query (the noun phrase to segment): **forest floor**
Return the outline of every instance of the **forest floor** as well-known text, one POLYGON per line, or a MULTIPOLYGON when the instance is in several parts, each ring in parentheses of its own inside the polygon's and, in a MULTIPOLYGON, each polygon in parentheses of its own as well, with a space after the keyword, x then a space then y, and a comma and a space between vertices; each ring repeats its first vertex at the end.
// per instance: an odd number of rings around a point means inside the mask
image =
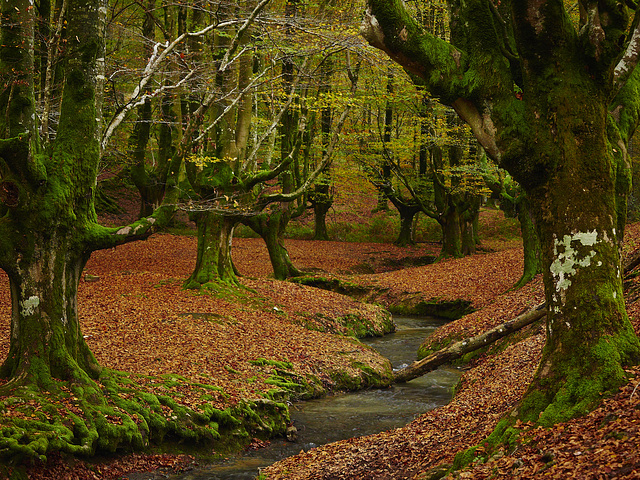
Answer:
MULTIPOLYGON (((382 372, 388 365, 382 357, 342 333, 348 332, 343 320, 353 314, 380 327, 382 309, 330 292, 272 279, 266 250, 260 239, 234 239, 233 258, 246 288, 218 296, 181 290, 181 285, 195 264, 196 238, 161 234, 144 241, 93 254, 79 289, 79 307, 83 332, 98 361, 106 367, 142 375, 179 374, 193 381, 219 385, 226 394, 212 401, 221 409, 243 398, 257 398, 274 387, 268 383, 273 368, 255 360, 262 359, 290 362, 296 374, 318 377, 327 393, 339 387, 331 373, 345 371, 366 386, 366 379, 355 365, 365 364, 382 372)), ((451 463, 456 452, 482 442, 522 395, 537 366, 545 335, 543 325, 535 324, 515 338, 506 339, 465 365, 460 387, 450 404, 426 413, 403 428, 319 447, 284 460, 262 471, 268 479, 421 479, 437 465, 451 463)), ((289 240, 286 245, 295 264, 304 270, 368 286, 379 295, 374 300, 390 307, 409 298, 469 300, 477 311, 438 329, 431 341, 474 335, 514 317, 543 300, 539 278, 515 293, 508 290, 521 276, 522 253, 513 240, 492 239, 478 255, 421 266, 425 258, 437 254, 440 245, 425 243, 407 249, 379 243, 354 243, 289 240)), ((640 478, 640 391, 640 368, 629 369, 630 381, 617 394, 603 400, 602 406, 587 416, 545 430, 521 424, 526 441, 514 451, 501 452, 485 462, 475 462, 472 469, 458 472, 459 478, 640 478)), ((96 462, 68 462, 52 456, 47 465, 31 468, 30 479, 125 479, 128 472, 161 468, 171 470, 191 467, 194 460, 187 456, 133 454, 96 462)), ((640 331, 640 303, 634 279, 628 282, 628 310, 636 331, 640 331)), ((10 318, 10 302, 6 278, 0 278, 0 316, 10 318)), ((628 228, 626 253, 640 243, 640 224, 628 228)), ((0 359, 8 351, 9 321, 0 326, 0 359)), ((183 392, 183 403, 197 406, 199 399, 183 392)))

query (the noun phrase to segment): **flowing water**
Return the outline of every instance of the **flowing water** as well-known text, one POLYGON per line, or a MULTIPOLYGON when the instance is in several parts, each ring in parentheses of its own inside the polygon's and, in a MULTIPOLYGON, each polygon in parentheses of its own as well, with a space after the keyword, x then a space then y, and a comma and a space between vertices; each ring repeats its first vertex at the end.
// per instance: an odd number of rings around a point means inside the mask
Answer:
MULTIPOLYGON (((297 441, 289 442, 277 438, 266 448, 233 457, 223 462, 201 467, 186 473, 164 477, 176 480, 212 480, 255 479, 260 469, 286 457, 320 445, 348 438, 376 433, 405 425, 420 414, 449 402, 454 388, 459 378, 459 372, 451 367, 442 368, 405 384, 397 385, 387 389, 377 389, 337 395, 293 404, 290 409, 291 417, 298 430, 297 441)), ((434 319, 395 317, 397 332, 377 338, 364 339, 363 343, 370 345, 390 360, 395 369, 400 368, 415 359, 417 350, 423 339, 444 322, 434 319)), ((155 478, 150 474, 138 474, 129 478, 139 480, 155 478)))

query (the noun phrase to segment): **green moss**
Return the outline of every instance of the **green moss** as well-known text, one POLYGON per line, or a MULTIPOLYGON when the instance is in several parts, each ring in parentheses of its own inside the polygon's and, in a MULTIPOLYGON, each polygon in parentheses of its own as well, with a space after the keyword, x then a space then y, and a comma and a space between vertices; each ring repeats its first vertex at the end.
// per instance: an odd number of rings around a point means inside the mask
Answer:
POLYGON ((284 361, 270 360, 260 357, 255 360, 249 360, 249 363, 260 366, 274 366, 281 369, 288 370, 293 369, 293 364, 289 362, 284 361))
POLYGON ((479 447, 474 446, 456 454, 451 469, 453 471, 461 470, 463 468, 469 465, 477 458, 476 453, 479 447))
MULTIPOLYGON (((192 384, 176 374, 159 378, 152 385, 164 387, 168 395, 150 394, 143 386, 119 372, 104 371, 99 384, 71 385, 61 381, 48 392, 41 393, 32 389, 23 389, 3 398, 0 420, 0 458, 17 462, 27 459, 45 461, 46 455, 55 450, 75 455, 88 456, 98 452, 114 452, 124 449, 148 449, 152 442, 165 442, 171 440, 228 451, 232 448, 241 448, 254 436, 267 436, 284 434, 289 417, 286 405, 268 400, 247 401, 226 410, 216 409, 209 405, 203 405, 200 410, 195 410, 180 403, 180 389, 193 388, 204 392, 220 390, 215 386, 192 384)), ((139 377, 146 380, 155 379, 139 377)))
POLYGON ((451 466, 450 471, 454 471, 461 470, 476 462, 485 462, 496 452, 500 450, 512 451, 516 448, 520 441, 520 431, 514 428, 515 418, 508 417, 501 420, 496 426, 494 430, 480 445, 476 445, 457 453, 451 466))
POLYGON ((334 278, 311 276, 303 276, 290 279, 291 282, 322 289, 357 298, 360 298, 370 292, 371 288, 351 282, 348 282, 338 278, 334 278))
POLYGON ((422 359, 448 346, 454 342, 462 339, 458 337, 449 337, 437 342, 431 342, 428 337, 424 343, 420 345, 417 354, 417 359, 422 359))

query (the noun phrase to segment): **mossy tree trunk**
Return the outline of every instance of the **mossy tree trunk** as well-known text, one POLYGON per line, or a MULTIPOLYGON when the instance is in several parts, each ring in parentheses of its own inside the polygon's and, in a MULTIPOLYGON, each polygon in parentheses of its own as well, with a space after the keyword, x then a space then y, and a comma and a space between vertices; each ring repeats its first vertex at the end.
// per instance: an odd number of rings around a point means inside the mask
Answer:
POLYGON ((494 198, 499 199, 502 212, 508 217, 516 217, 519 223, 523 249, 523 272, 521 277, 512 288, 517 289, 525 285, 537 275, 542 272, 540 245, 528 197, 520 185, 509 176, 500 172, 496 175, 485 174, 486 185, 492 190, 494 198))
POLYGON ((461 237, 462 253, 464 256, 471 255, 476 253, 476 247, 479 242, 478 227, 478 222, 481 199, 478 195, 473 195, 467 199, 466 206, 460 217, 461 225, 461 237))
POLYGON ((535 277, 537 274, 542 273, 542 263, 540 245, 528 199, 524 193, 521 200, 516 204, 517 217, 519 221, 523 247, 524 262, 522 276, 514 286, 516 289, 522 287, 535 277))
POLYGON ((327 215, 333 204, 333 196, 331 192, 331 185, 329 181, 320 180, 315 186, 310 199, 312 202, 314 213, 314 240, 329 240, 329 236, 327 226, 327 215))
POLYGON ((399 212, 400 218, 400 229, 398 237, 394 243, 396 245, 402 247, 415 244, 414 233, 414 218, 422 209, 414 203, 412 204, 403 204, 401 205, 393 202, 399 212))
POLYGON ((460 211, 455 204, 448 206, 445 210, 440 213, 437 219, 442 231, 442 244, 441 251, 439 255, 440 259, 449 257, 458 258, 463 256, 462 245, 462 237, 460 211))
MULTIPOLYGON (((334 197, 331 173, 327 167, 321 177, 315 184, 308 197, 313 207, 314 215, 314 240, 329 240, 326 222, 326 217, 333 204, 334 197)), ((328 145, 330 141, 333 109, 330 103, 322 107, 320 121, 321 126, 322 158, 326 155, 328 145)), ((318 90, 318 97, 321 98, 331 93, 331 77, 334 63, 332 57, 327 57, 321 65, 321 76, 320 80, 321 84, 318 90)))
POLYGON ((245 219, 244 223, 258 233, 265 242, 269 255, 275 278, 281 280, 301 275, 303 273, 292 263, 284 242, 284 232, 287 222, 282 221, 280 217, 288 213, 277 210, 267 213, 261 214, 245 219))
MULTIPOLYGON (((0 72, 2 83, 13 94, 0 96, 0 109, 8 113, 1 122, 0 161, 2 168, 2 202, 8 211, 0 220, 0 267, 9 275, 12 305, 9 353, 0 370, 0 375, 9 380, 0 389, 2 394, 19 396, 25 392, 34 399, 41 393, 55 395, 59 381, 65 381, 78 397, 87 420, 77 419, 73 432, 52 420, 49 428, 58 432, 58 437, 42 435, 37 439, 26 431, 20 441, 0 435, 0 451, 36 457, 54 448, 72 453, 92 454, 98 444, 120 427, 109 430, 102 415, 107 409, 103 394, 94 381, 102 371, 82 336, 77 309, 77 291, 83 267, 94 250, 114 247, 129 241, 145 238, 170 220, 172 210, 158 210, 154 215, 122 228, 105 228, 96 223, 94 197, 100 152, 99 119, 96 92, 100 87, 101 63, 104 58, 105 4, 97 0, 69 0, 66 18, 66 34, 69 39, 62 64, 65 79, 56 135, 52 141, 41 146, 34 113, 34 82, 33 53, 35 8, 21 0, 3 4, 0 49, 0 72), (11 71, 21 72, 22 78, 14 76, 11 71)), ((141 442, 140 427, 129 418, 118 432, 119 440, 131 443, 141 442)))
POLYGON ((211 283, 220 281, 235 285, 239 284, 233 266, 231 254, 233 231, 238 222, 238 218, 213 211, 205 210, 194 215, 198 234, 197 255, 195 268, 191 275, 184 284, 185 288, 199 288, 211 283))
POLYGON ((540 367, 521 407, 521 417, 549 424, 584 413, 599 399, 599 395, 626 380, 623 366, 637 361, 640 357, 637 339, 626 315, 621 280, 621 261, 616 210, 616 189, 615 166, 606 135, 607 102, 597 86, 583 74, 573 71, 566 81, 566 87, 550 92, 554 107, 565 111, 563 121, 532 122, 531 126, 551 140, 535 153, 547 156, 554 164, 563 163, 563 168, 541 185, 531 184, 531 178, 522 178, 527 183, 528 195, 535 215, 543 262, 546 299, 550 313, 547 328, 547 341, 540 367), (582 89, 570 88, 575 79, 582 79, 582 89), (580 125, 589 125, 590 129, 581 129, 580 125))
POLYGON ((548 425, 585 412, 599 402, 604 392, 614 390, 625 381, 624 366, 640 360, 640 345, 626 314, 622 292, 620 257, 620 219, 628 191, 626 145, 638 123, 639 99, 635 93, 640 80, 637 70, 640 28, 637 21, 631 23, 627 6, 598 3, 574 25, 560 1, 505 1, 492 9, 481 1, 452 3, 451 44, 423 32, 399 0, 368 0, 368 8, 362 31, 371 44, 383 50, 424 82, 431 93, 450 105, 467 122, 488 155, 509 172, 527 192, 540 241, 546 299, 549 310, 547 318, 548 339, 538 371, 519 408, 519 417, 548 425), (487 28, 500 18, 505 21, 499 29, 487 28), (513 94, 516 87, 522 91, 522 95, 513 94))
POLYGON ((22 255, 11 268, 6 268, 10 282, 12 303, 10 351, 0 370, 0 375, 16 384, 35 384, 44 390, 51 388, 52 378, 78 381, 84 383, 90 378, 96 378, 100 372, 100 367, 85 342, 80 327, 77 309, 77 289, 81 273, 88 256, 80 250, 81 243, 63 236, 56 232, 52 235, 40 231, 29 240, 28 245, 16 249, 22 255))

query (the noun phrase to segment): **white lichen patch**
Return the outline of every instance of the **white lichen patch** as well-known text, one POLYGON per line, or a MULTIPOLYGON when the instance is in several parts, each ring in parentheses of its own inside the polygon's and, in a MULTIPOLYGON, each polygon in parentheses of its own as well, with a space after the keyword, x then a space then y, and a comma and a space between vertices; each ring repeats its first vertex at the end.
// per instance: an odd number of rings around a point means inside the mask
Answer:
POLYGON ((30 296, 29 298, 22 301, 21 304, 21 314, 24 316, 28 316, 33 314, 38 306, 39 306, 40 300, 38 296, 30 296))
POLYGON ((585 253, 584 247, 594 246, 598 240, 598 232, 595 230, 591 232, 578 232, 572 235, 566 235, 560 240, 554 237, 554 260, 550 268, 550 271, 553 277, 556 290, 556 294, 553 299, 557 302, 563 302, 566 290, 571 286, 572 282, 571 278, 575 275, 580 267, 587 267, 591 265, 591 260, 597 253, 593 250, 589 250, 585 253))
POLYGON ((131 227, 127 226, 120 229, 116 232, 118 236, 119 235, 128 235, 131 231, 132 230, 131 227))

